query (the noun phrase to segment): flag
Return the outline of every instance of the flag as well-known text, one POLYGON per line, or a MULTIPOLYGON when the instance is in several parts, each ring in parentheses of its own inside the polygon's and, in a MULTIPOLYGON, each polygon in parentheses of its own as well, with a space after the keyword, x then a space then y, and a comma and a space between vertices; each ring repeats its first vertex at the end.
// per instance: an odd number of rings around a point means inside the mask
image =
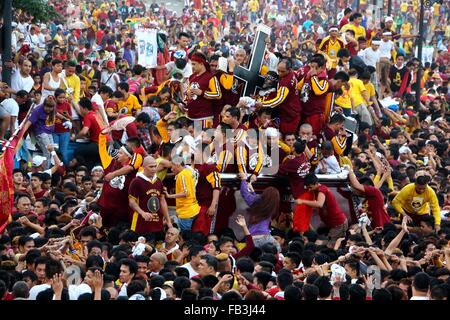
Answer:
MULTIPOLYGON (((294 210, 293 221, 293 230, 296 232, 305 232, 309 230, 311 218, 313 212, 313 208, 304 204, 297 204, 294 210)), ((314 195, 308 191, 299 196, 299 199, 307 200, 312 201, 314 200, 314 195)))
POLYGON ((12 173, 14 168, 14 155, 19 142, 22 138, 24 133, 24 126, 21 126, 9 140, 5 144, 3 148, 3 152, 0 156, 0 234, 3 233, 7 225, 11 220, 11 216, 14 205, 14 186, 12 177, 12 173))

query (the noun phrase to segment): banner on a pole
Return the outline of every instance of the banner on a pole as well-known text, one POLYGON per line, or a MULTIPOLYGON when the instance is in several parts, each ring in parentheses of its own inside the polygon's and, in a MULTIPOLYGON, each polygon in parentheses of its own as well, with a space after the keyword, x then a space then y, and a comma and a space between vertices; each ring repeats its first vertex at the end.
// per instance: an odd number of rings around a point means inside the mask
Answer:
POLYGON ((153 68, 157 66, 157 29, 141 29, 136 31, 136 35, 138 42, 138 64, 139 64, 147 68, 153 68))

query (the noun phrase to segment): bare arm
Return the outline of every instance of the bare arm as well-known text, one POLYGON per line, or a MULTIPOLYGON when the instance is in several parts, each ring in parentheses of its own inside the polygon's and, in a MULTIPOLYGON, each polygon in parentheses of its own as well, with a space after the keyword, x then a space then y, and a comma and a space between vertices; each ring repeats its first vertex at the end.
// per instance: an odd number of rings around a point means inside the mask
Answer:
POLYGON ((386 254, 390 255, 395 248, 397 248, 404 236, 404 235, 408 233, 407 225, 407 221, 406 217, 403 217, 402 224, 402 229, 399 233, 391 242, 388 246, 385 251, 386 254))
POLYGON ((297 203, 300 204, 304 204, 311 207, 316 208, 322 208, 325 202, 325 195, 321 192, 319 192, 317 199, 318 200, 313 201, 309 200, 297 199, 297 203))

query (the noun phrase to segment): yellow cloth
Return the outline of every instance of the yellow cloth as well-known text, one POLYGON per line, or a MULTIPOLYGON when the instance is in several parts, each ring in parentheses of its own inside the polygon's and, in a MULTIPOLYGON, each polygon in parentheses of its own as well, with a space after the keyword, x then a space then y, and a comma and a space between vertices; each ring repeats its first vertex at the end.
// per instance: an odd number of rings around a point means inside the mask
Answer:
POLYGON ((340 107, 343 108, 347 109, 351 109, 352 107, 350 95, 350 90, 345 89, 345 87, 342 87, 343 94, 339 96, 339 97, 335 99, 335 104, 340 107))
POLYGON ((197 201, 196 196, 196 192, 195 188, 196 184, 196 181, 193 170, 185 168, 177 175, 176 180, 176 194, 180 193, 185 192, 187 196, 180 198, 176 198, 176 211, 179 219, 187 219, 195 217, 200 211, 200 207, 197 201))
POLYGON ((353 106, 357 106, 361 104, 362 104, 366 105, 366 101, 362 94, 362 92, 366 91, 366 89, 363 82, 360 80, 356 78, 351 78, 348 83, 350 84, 350 95, 353 100, 353 106))
MULTIPOLYGON (((72 75, 68 77, 66 75, 65 79, 65 83, 66 81, 68 87, 73 89, 73 99, 75 103, 78 103, 80 99, 80 90, 81 92, 80 85, 80 78, 75 74, 72 75)), ((64 81, 61 81, 61 88, 63 89, 67 89, 65 85, 64 81)))
POLYGON ((411 35, 412 26, 411 23, 407 22, 406 22, 402 24, 401 31, 401 35, 403 36, 407 36, 411 35))
MULTIPOLYGON (((164 180, 167 174, 168 170, 168 168, 166 168, 162 170, 157 172, 156 175, 161 181, 165 181, 164 180)), ((159 156, 156 160, 157 165, 159 165, 164 158, 160 157, 159 156)))
POLYGON ((141 110, 143 108, 142 107, 139 103, 137 97, 131 94, 130 94, 126 101, 122 100, 118 101, 118 106, 120 113, 126 114, 130 116, 133 114, 133 111, 141 110), (126 110, 121 110, 124 108, 128 109, 124 112, 126 110))
POLYGON ((364 85, 368 93, 369 97, 376 97, 376 94, 374 85, 369 81, 366 85, 365 83, 364 85))
POLYGON ((440 225, 441 220, 439 203, 436 195, 433 189, 428 185, 425 192, 421 194, 417 194, 415 188, 415 183, 410 183, 401 189, 392 202, 393 207, 401 214, 408 213, 419 215, 426 215, 430 213, 430 208, 435 220, 435 224, 440 225))
POLYGON ((258 1, 254 0, 250 0, 248 4, 248 7, 251 12, 257 12, 259 8, 259 4, 258 1))
POLYGON ((408 8, 408 4, 407 2, 403 2, 402 4, 401 2, 400 9, 400 10, 402 13, 406 13, 408 8))
POLYGON ((355 33, 355 39, 359 39, 359 37, 363 37, 366 38, 366 31, 364 27, 360 26, 356 26, 351 23, 348 23, 342 27, 340 32, 343 33, 344 33, 348 30, 353 30, 355 33))

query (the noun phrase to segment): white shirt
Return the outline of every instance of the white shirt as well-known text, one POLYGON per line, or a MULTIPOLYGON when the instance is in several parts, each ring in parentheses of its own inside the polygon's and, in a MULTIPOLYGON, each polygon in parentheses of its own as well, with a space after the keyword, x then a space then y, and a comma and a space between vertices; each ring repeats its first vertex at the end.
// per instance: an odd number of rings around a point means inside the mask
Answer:
POLYGON ((381 54, 380 55, 380 50, 374 51, 371 46, 359 52, 358 54, 362 59, 366 65, 375 67, 376 69, 376 64, 379 62, 381 54))
POLYGON ((19 111, 19 106, 17 102, 13 99, 11 98, 9 98, 4 100, 0 103, 3 108, 11 115, 9 116, 16 116, 17 118, 19 111))
MULTIPOLYGON (((326 174, 334 174, 341 173, 342 171, 340 166, 337 160, 336 156, 333 155, 326 158, 323 158, 320 162, 320 163, 325 165, 326 170, 326 174)), ((319 172, 321 168, 321 165, 318 165, 316 169, 316 173, 320 173, 319 172)))
POLYGON ((380 55, 382 58, 386 58, 391 59, 391 52, 394 46, 394 43, 390 40, 386 41, 381 41, 380 48, 379 46, 380 55))
POLYGON ((98 92, 93 96, 92 95, 91 102, 95 103, 94 102, 100 107, 104 108, 104 104, 103 100, 98 92))
POLYGON ((36 49, 38 47, 39 43, 39 36, 37 34, 31 35, 32 34, 27 34, 27 37, 26 35, 25 40, 29 42, 31 48, 36 49))
POLYGON ((121 286, 118 296, 123 296, 128 297, 127 290, 127 284, 125 283, 121 286))
POLYGON ((30 75, 27 77, 23 78, 19 70, 17 70, 12 74, 11 79, 11 88, 15 91, 26 90, 24 91, 30 92, 34 84, 34 80, 33 79, 30 75))
POLYGON ((116 73, 110 74, 106 71, 103 71, 101 75, 101 81, 102 85, 106 85, 110 87, 113 91, 116 91, 117 89, 117 85, 120 81, 119 77, 116 73))
POLYGON ((189 272, 189 278, 193 278, 195 276, 199 274, 193 269, 192 265, 189 262, 181 266, 182 267, 186 268, 189 272))
POLYGON ((429 300, 429 298, 425 296, 414 296, 409 300, 429 300))
POLYGON ((37 297, 39 293, 48 289, 51 288, 51 285, 47 284, 43 284, 34 286, 30 289, 29 296, 29 300, 36 300, 37 297))
POLYGON ((78 300, 79 296, 85 293, 92 293, 92 290, 90 286, 84 283, 83 283, 79 285, 69 285, 68 289, 69 295, 70 300, 78 300))

